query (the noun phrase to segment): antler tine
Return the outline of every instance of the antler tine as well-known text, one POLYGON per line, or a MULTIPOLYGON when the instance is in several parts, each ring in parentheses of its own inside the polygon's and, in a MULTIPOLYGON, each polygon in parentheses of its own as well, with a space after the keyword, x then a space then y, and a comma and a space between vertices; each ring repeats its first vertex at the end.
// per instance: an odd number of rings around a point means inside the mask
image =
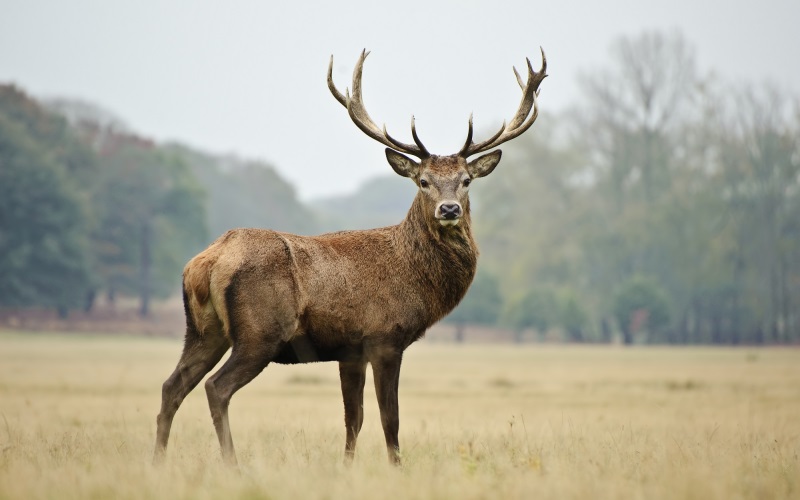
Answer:
POLYGON ((411 124, 412 136, 419 150, 419 154, 414 152, 408 151, 409 148, 413 148, 413 146, 398 141, 389 135, 386 128, 386 125, 383 126, 383 134, 392 144, 394 148, 403 151, 413 154, 421 158, 429 157, 431 155, 422 143, 417 134, 415 124, 415 118, 412 114, 411 124))
POLYGON ((335 98, 346 108, 348 107, 347 102, 347 98, 342 94, 338 90, 335 86, 332 76, 334 56, 331 55, 328 69, 327 78, 327 84, 329 89, 335 98))
POLYGON ((516 69, 516 67, 512 67, 518 83, 520 87, 523 91, 524 92, 525 87, 525 83, 523 83, 523 81, 519 73, 516 69))
POLYGON ((458 154, 465 158, 475 153, 484 151, 490 148, 488 146, 500 137, 506 129, 506 123, 504 120, 500 128, 494 135, 482 142, 475 144, 472 142, 473 134, 473 118, 471 113, 469 121, 468 137, 464 145, 458 154))
POLYGON ((546 76, 547 63, 545 54, 541 46, 542 66, 539 72, 534 71, 529 59, 527 57, 528 75, 527 82, 523 85, 522 78, 514 67, 514 71, 517 81, 524 92, 518 109, 510 123, 506 126, 505 121, 498 132, 488 139, 475 145, 471 140, 472 128, 471 120, 467 143, 459 154, 465 158, 471 155, 489 150, 522 134, 531 126, 538 116, 538 87, 546 76))
POLYGON ((415 122, 415 118, 412 114, 411 130, 412 128, 412 137, 415 143, 419 148, 422 153, 426 156, 430 156, 430 154, 424 146, 418 136, 416 131, 415 122))
POLYGON ((536 91, 536 86, 532 86, 532 82, 537 75, 533 69, 529 58, 526 58, 526 60, 528 71, 528 79, 526 84, 523 88, 523 96, 517 113, 508 126, 509 130, 513 130, 521 124, 529 114, 534 103, 533 95, 536 91))
POLYGON ((352 85, 352 96, 348 89, 344 97, 335 87, 332 80, 332 57, 328 72, 328 86, 334 96, 342 105, 346 107, 351 118, 358 128, 371 138, 391 148, 416 156, 421 159, 428 157, 430 153, 424 148, 416 133, 413 117, 412 118, 412 133, 416 145, 406 144, 391 137, 386 131, 385 125, 382 131, 370 117, 364 105, 362 97, 362 82, 363 64, 369 52, 364 49, 354 69, 352 85))
POLYGON ((468 133, 467 138, 464 145, 458 154, 465 157, 467 152, 472 144, 473 134, 473 113, 471 113, 469 118, 468 125, 468 133))

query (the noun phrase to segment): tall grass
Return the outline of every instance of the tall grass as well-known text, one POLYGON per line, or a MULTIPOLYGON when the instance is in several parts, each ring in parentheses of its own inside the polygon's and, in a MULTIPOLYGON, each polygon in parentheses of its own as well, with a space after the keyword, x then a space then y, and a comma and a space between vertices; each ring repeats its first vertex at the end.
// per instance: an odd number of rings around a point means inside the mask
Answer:
POLYGON ((2 333, 0 341, 0 498, 322 498, 698 498, 800 498, 800 349, 644 348, 417 344, 406 353, 400 386, 402 469, 388 466, 371 379, 365 395, 365 423, 352 467, 343 465, 344 428, 336 365, 272 366, 235 396, 231 405, 231 424, 241 467, 233 471, 223 466, 202 388, 191 393, 176 417, 165 465, 150 466, 161 384, 179 358, 180 341, 158 339, 2 333))

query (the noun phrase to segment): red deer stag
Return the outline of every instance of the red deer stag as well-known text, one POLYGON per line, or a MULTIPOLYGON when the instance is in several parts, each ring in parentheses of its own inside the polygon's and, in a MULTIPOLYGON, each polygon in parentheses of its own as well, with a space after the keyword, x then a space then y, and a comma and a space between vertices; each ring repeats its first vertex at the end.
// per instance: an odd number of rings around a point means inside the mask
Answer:
POLYGON ((326 81, 334 97, 345 107, 354 123, 368 136, 387 146, 386 158, 396 173, 414 181, 419 189, 406 217, 399 225, 369 230, 340 232, 309 237, 257 229, 239 229, 228 231, 186 265, 183 277, 183 293, 187 327, 182 355, 172 375, 163 383, 162 404, 158 417, 154 462, 164 457, 174 415, 186 396, 232 347, 230 358, 205 383, 209 407, 225 462, 237 464, 228 417, 229 402, 234 393, 258 375, 270 363, 338 362, 344 406, 346 434, 345 457, 352 460, 363 419, 363 394, 367 363, 372 367, 381 419, 390 462, 400 463, 398 439, 398 382, 403 351, 460 302, 475 275, 478 251, 472 236, 468 190, 471 180, 491 174, 502 156, 499 149, 469 161, 468 157, 491 149, 524 133, 536 120, 538 87, 546 75, 546 61, 543 50, 541 71, 534 71, 529 60, 527 82, 514 70, 523 94, 518 110, 511 121, 486 140, 474 144, 472 116, 465 144, 458 153, 443 157, 429 153, 420 140, 412 118, 413 145, 396 140, 372 121, 362 102, 362 71, 367 52, 362 52, 353 73, 352 94, 338 92, 332 80, 332 56, 326 81), (418 162, 400 153, 416 156, 418 162))

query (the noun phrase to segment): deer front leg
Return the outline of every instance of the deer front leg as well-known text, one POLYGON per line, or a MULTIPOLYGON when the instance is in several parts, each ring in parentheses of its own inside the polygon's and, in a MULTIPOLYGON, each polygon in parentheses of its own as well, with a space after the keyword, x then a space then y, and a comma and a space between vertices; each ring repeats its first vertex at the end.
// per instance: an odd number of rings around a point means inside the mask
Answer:
POLYGON ((357 438, 363 423, 363 392, 365 383, 366 367, 366 361, 357 361, 353 362, 339 362, 339 368, 344 408, 346 432, 345 460, 350 463, 354 457, 357 438))
POLYGON ((402 357, 402 352, 384 353, 376 359, 371 360, 376 391, 389 460, 393 465, 401 465, 398 436, 399 428, 399 416, 398 393, 399 376, 402 357))

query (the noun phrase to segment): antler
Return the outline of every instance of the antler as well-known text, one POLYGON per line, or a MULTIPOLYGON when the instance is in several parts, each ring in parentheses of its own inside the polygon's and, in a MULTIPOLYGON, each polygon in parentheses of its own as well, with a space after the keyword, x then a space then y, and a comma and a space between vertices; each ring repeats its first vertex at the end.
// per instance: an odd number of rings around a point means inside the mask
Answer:
POLYGON ((465 144, 458 154, 464 158, 493 148, 518 136, 529 129, 538 116, 538 104, 537 99, 539 91, 538 87, 546 76, 547 61, 543 50, 540 46, 542 58, 542 65, 539 72, 534 71, 528 58, 526 58, 528 69, 528 76, 527 83, 523 84, 522 78, 514 67, 514 71, 518 83, 522 89, 523 95, 518 110, 508 125, 504 122, 499 131, 487 140, 476 144, 472 142, 473 134, 473 125, 472 116, 470 116, 468 134, 465 144), (532 115, 528 116, 533 108, 532 115))
POLYGON ((332 79, 333 61, 333 56, 331 56, 327 77, 328 87, 333 95, 347 110, 354 123, 367 135, 377 141, 395 150, 416 156, 421 159, 428 158, 430 154, 420 141, 415 128, 415 121, 413 115, 411 124, 412 136, 416 145, 408 144, 398 141, 389 135, 385 126, 381 129, 373 122, 364 106, 361 93, 363 64, 369 52, 364 49, 353 72, 352 90, 353 94, 347 89, 344 95, 336 89, 332 79))

